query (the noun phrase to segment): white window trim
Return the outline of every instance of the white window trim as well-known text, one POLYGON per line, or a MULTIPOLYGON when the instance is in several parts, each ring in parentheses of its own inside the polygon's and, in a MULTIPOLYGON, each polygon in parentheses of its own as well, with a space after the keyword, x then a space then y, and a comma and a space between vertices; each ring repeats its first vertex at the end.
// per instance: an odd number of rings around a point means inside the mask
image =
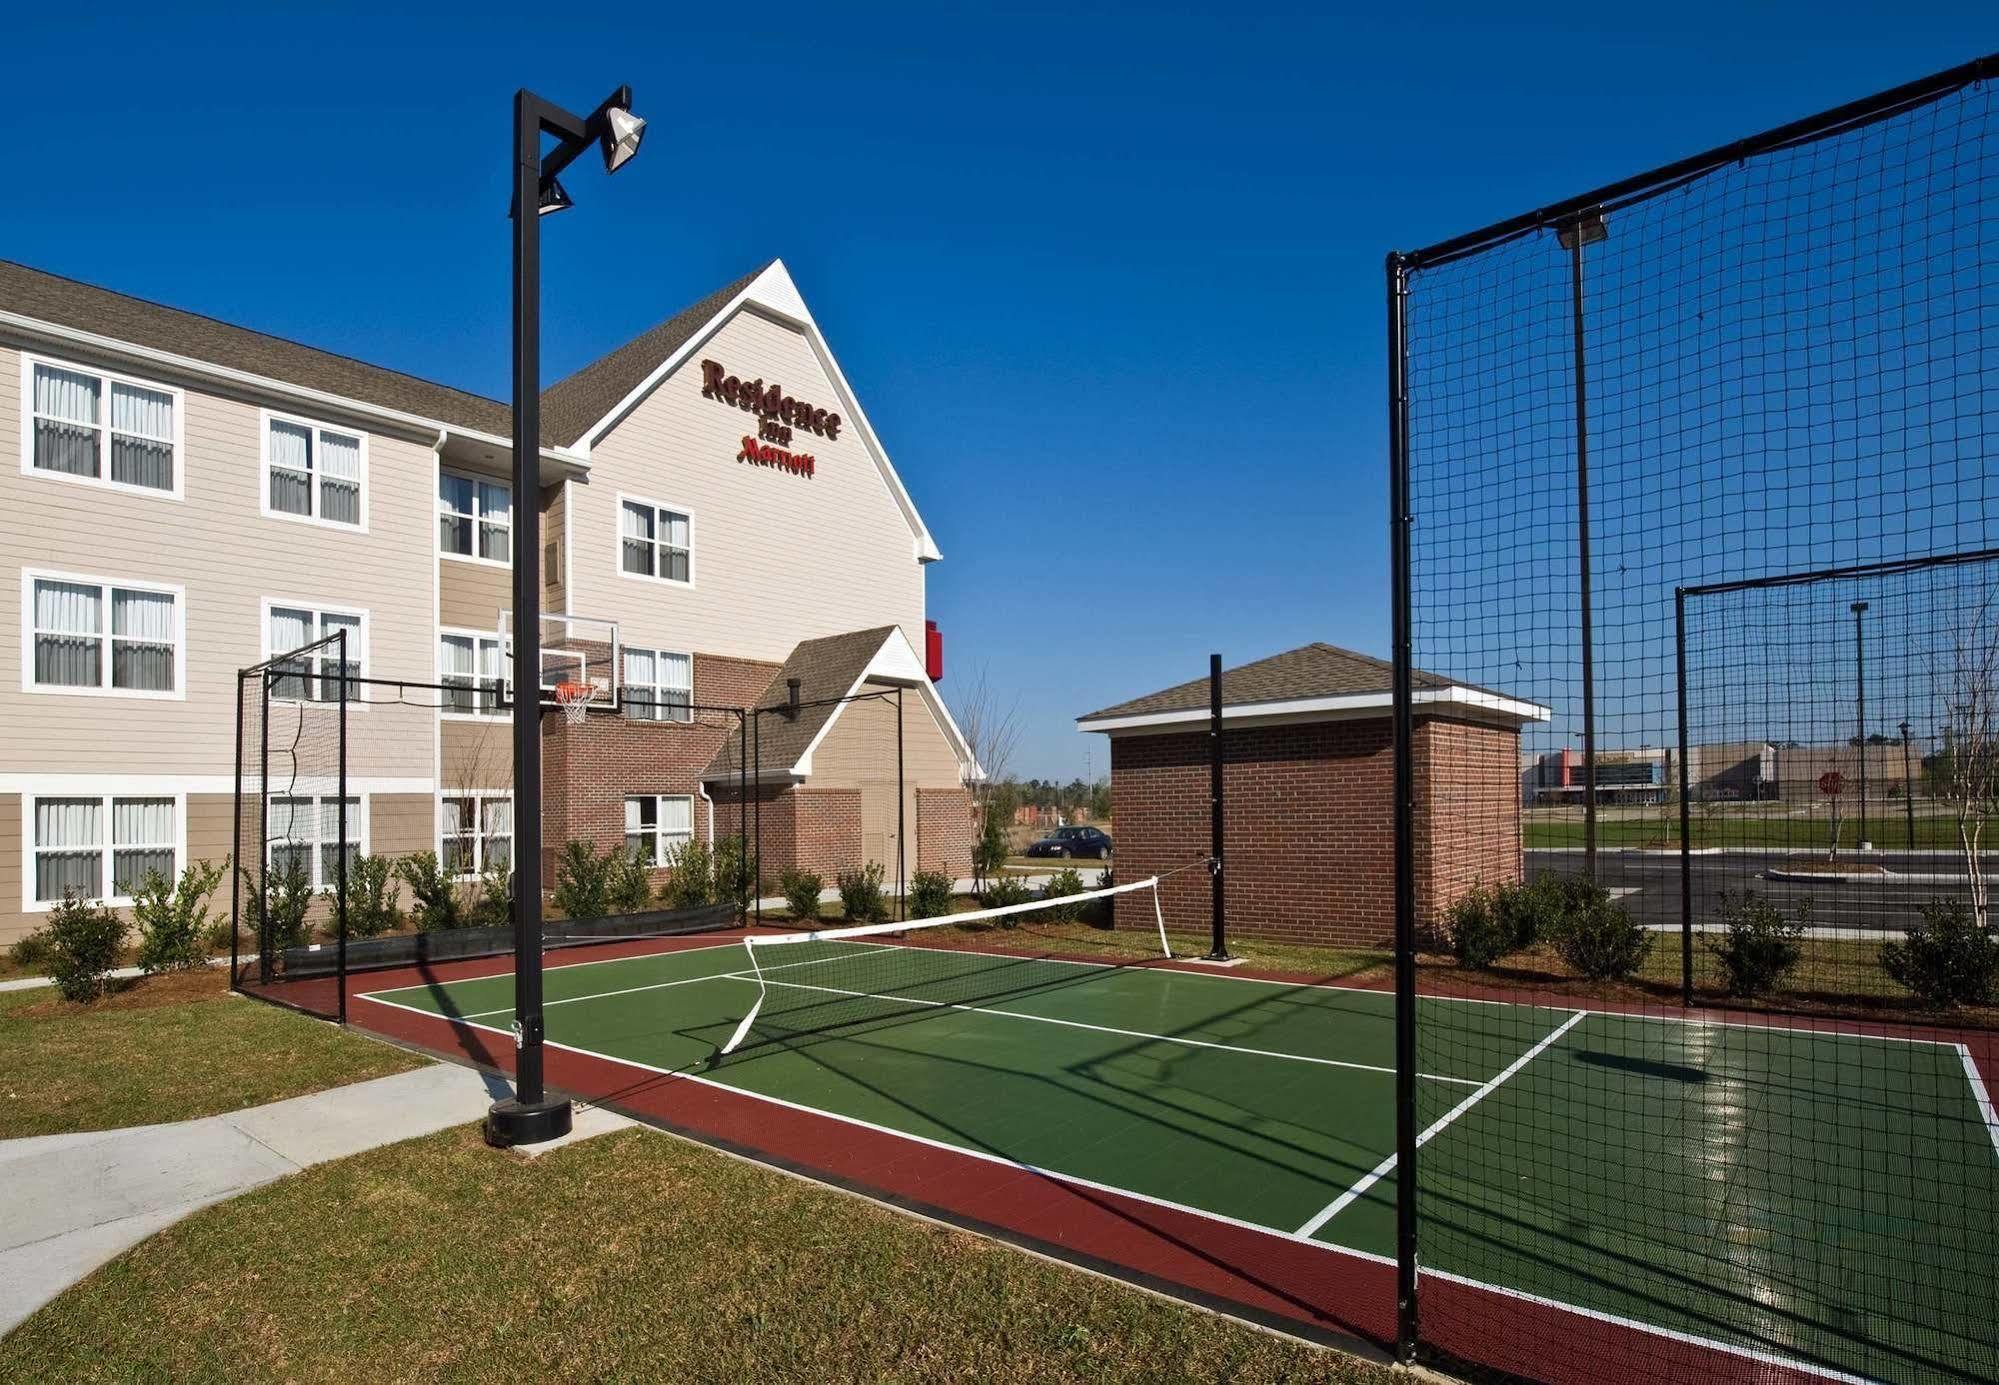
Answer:
MULTIPOLYGON (((687 661, 688 679, 686 690, 690 704, 685 717, 625 718, 646 725, 689 725, 695 720, 692 705, 695 701, 695 664, 693 652, 646 645, 621 645, 619 653, 620 667, 615 671, 621 698, 632 685, 625 674, 625 660, 634 652, 653 655, 655 661, 656 677, 658 665, 663 656, 683 658, 687 661)), ((656 681, 646 689, 655 695, 665 686, 656 681)))
POLYGON ((697 517, 695 511, 684 505, 621 492, 617 496, 617 506, 613 519, 613 563, 619 576, 628 580, 676 589, 693 590, 698 580, 697 545, 697 517), (632 573, 624 570, 622 555, 623 551, 622 512, 627 503, 651 506, 655 512, 655 550, 659 546, 657 538, 657 512, 663 509, 686 517, 688 531, 688 578, 684 581, 660 576, 632 573))
MULTIPOLYGON (((359 857, 371 854, 372 796, 371 791, 354 789, 351 785, 347 796, 356 800, 359 820, 354 849, 359 857)), ((324 843, 314 839, 311 892, 315 895, 333 890, 335 885, 322 881, 322 858, 320 849, 324 843)), ((270 798, 294 798, 310 800, 317 810, 320 804, 336 799, 336 795, 331 793, 298 792, 294 793, 271 793, 270 798)), ((278 839, 266 838, 263 855, 263 867, 268 870, 271 859, 271 849, 278 839)), ((251 891, 257 889, 257 881, 249 881, 245 887, 251 891)))
MULTIPOLYGON (((368 678, 370 669, 371 617, 367 609, 345 607, 313 599, 297 599, 265 596, 260 601, 260 647, 262 660, 266 661, 290 651, 273 650, 270 643, 272 610, 279 607, 310 611, 315 617, 315 629, 320 617, 327 614, 358 618, 359 628, 359 677, 368 678)), ((340 705, 315 699, 299 699, 274 696, 270 699, 273 705, 307 708, 323 707, 330 708, 340 705)), ((365 697, 357 696, 344 704, 350 712, 365 713, 369 706, 365 697)))
POLYGON ((451 721, 488 723, 510 719, 511 713, 507 706, 511 670, 506 655, 506 643, 496 630, 480 631, 462 627, 440 626, 437 631, 437 648, 434 654, 434 677, 441 690, 446 675, 442 665, 441 646, 445 638, 471 639, 474 643, 475 707, 479 640, 492 641, 500 652, 500 665, 498 699, 501 706, 492 712, 459 712, 440 706, 440 719, 451 721))
POLYGON ((257 477, 260 513, 265 517, 288 522, 306 524, 342 533, 365 534, 369 532, 370 504, 370 435, 364 429, 323 421, 266 408, 259 411, 259 465, 257 477), (318 448, 318 433, 328 431, 356 437, 359 441, 360 518, 357 525, 322 519, 320 489, 323 473, 315 467, 310 490, 313 513, 304 515, 273 509, 270 503, 269 475, 272 465, 269 445, 272 422, 280 422, 314 430, 314 446, 318 448))
POLYGON ((107 371, 58 358, 22 352, 21 359, 21 442, 20 465, 22 475, 156 499, 180 501, 184 499, 186 470, 185 425, 185 392, 179 388, 115 371, 107 371), (104 475, 87 477, 37 468, 33 465, 34 421, 34 369, 38 365, 97 378, 101 384, 101 398, 104 414, 98 426, 103 442, 101 457, 104 475), (173 488, 166 490, 115 481, 110 478, 110 395, 113 382, 169 395, 173 401, 173 488))
POLYGON ((179 701, 186 700, 187 676, 187 621, 185 588, 177 585, 55 570, 23 568, 21 593, 21 684, 23 692, 35 694, 179 701), (38 684, 34 677, 34 584, 38 579, 99 586, 103 592, 103 638, 102 683, 96 688, 38 684), (111 629, 111 588, 171 595, 175 605, 175 688, 166 691, 116 688, 112 686, 111 629))
MULTIPOLYGON (((459 873, 448 878, 460 881, 475 880, 482 876, 485 865, 486 833, 477 825, 482 822, 483 805, 489 801, 513 801, 512 790, 478 789, 474 790, 438 790, 435 804, 435 844, 440 864, 444 858, 445 829, 443 807, 447 799, 472 799, 474 807, 473 831, 457 835, 473 837, 475 869, 469 873, 459 873)), ((510 848, 516 837, 511 830, 508 834, 510 848)))
MULTIPOLYGON (((39 799, 98 799, 103 807, 105 830, 100 877, 108 889, 113 883, 113 799, 156 798, 174 800, 176 823, 174 876, 176 880, 189 862, 187 843, 187 793, 183 790, 159 789, 136 784, 121 787, 114 792, 75 792, 52 788, 46 792, 24 792, 19 795, 21 829, 21 889, 23 914, 48 914, 60 905, 60 901, 39 901, 35 899, 35 805, 39 799)), ((132 897, 112 895, 96 901, 114 907, 130 907, 132 897)))
MULTIPOLYGON (((690 794, 654 794, 632 793, 621 796, 621 809, 624 804, 634 800, 653 800, 655 804, 654 854, 652 859, 645 862, 648 869, 663 869, 667 863, 660 859, 661 854, 660 845, 665 834, 656 826, 661 817, 659 809, 665 801, 678 800, 688 803, 689 832, 686 840, 690 842, 699 839, 699 827, 694 808, 695 796, 690 794)), ((625 835, 621 829, 620 842, 625 835)))
MULTIPOLYGON (((442 548, 441 527, 434 537, 434 545, 441 560, 511 570, 515 539, 515 527, 512 519, 513 509, 507 522, 509 557, 506 561, 484 558, 478 554, 480 525, 483 521, 478 499, 478 486, 480 482, 505 485, 511 497, 513 489, 511 480, 501 479, 455 468, 440 467, 440 476, 450 476, 474 483, 474 507, 471 517, 473 529, 473 554, 459 554, 442 548)), ((437 502, 437 513, 434 523, 445 514, 455 515, 460 512, 444 510, 441 495, 437 502)), ((265 494, 268 502, 268 488, 265 494)))

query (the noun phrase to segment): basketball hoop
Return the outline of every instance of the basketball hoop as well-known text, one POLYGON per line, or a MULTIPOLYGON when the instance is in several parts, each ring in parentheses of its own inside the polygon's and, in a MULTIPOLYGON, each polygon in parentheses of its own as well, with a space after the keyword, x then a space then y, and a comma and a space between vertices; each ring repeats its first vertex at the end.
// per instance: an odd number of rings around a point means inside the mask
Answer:
POLYGON ((594 693, 593 685, 585 682, 564 681, 554 685, 553 693, 567 721, 572 725, 584 723, 589 703, 594 693))

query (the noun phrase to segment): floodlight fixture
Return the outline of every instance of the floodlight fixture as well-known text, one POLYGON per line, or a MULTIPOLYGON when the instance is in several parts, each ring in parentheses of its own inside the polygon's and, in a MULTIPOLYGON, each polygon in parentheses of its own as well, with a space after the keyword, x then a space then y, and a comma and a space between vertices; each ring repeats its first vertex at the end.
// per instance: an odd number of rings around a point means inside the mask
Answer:
POLYGON ((643 119, 633 115, 627 107, 612 105, 605 108, 599 140, 607 172, 616 173, 638 152, 647 124, 643 119))
POLYGON ((538 213, 543 216, 570 209, 575 204, 557 179, 551 177, 546 182, 541 191, 538 213))
POLYGON ((1607 239, 1608 231, 1602 207, 1593 207, 1584 210, 1559 224, 1557 228, 1557 240, 1563 249, 1574 251, 1579 241, 1584 247, 1607 239))

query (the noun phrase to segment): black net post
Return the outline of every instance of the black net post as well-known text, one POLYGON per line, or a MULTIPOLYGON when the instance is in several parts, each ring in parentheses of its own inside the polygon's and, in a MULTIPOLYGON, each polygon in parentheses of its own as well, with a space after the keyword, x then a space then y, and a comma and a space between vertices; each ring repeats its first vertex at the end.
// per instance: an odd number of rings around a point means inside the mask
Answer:
POLYGON ((1226 944, 1225 871, 1225 814, 1222 655, 1211 653, 1209 674, 1210 860, 1211 882, 1211 947, 1204 960, 1222 962, 1230 960, 1226 944))
POLYGON ((907 879, 906 860, 907 840, 906 817, 906 792, 904 762, 904 710, 902 685, 898 684, 895 690, 894 708, 896 719, 897 789, 897 854, 899 910, 898 918, 907 921, 907 879))
POLYGON ((235 735, 232 810, 232 854, 230 864, 230 962, 229 983, 232 990, 240 989, 240 936, 243 866, 243 831, 245 714, 244 703, 247 672, 238 670, 235 697, 235 735))
POLYGON ((336 648, 340 672, 337 705, 337 771, 335 787, 337 815, 335 903, 336 951, 336 1010, 338 1022, 344 1025, 348 1020, 347 1008, 349 832, 348 807, 348 721, 350 697, 356 690, 348 677, 351 667, 348 646, 349 632, 344 628, 336 632, 336 648))
POLYGON ((1677 773, 1680 893, 1681 1002, 1690 1008, 1694 1003, 1693 948, 1692 847, 1690 837, 1690 737, 1688 723, 1686 616, 1686 589, 1675 587, 1676 697, 1677 709, 1677 773))
POLYGON ((260 742, 258 776, 259 813, 257 893, 254 909, 258 925, 258 966, 260 982, 268 987, 273 978, 269 880, 270 743, 269 739, 272 668, 267 665, 258 670, 260 706, 259 727, 260 742))

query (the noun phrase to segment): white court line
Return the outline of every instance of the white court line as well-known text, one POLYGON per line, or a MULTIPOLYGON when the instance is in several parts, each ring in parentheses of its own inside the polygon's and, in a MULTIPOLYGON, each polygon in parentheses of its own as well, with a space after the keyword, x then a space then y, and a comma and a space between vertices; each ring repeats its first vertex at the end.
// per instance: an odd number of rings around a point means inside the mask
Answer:
POLYGON ((1995 1111, 1994 1103, 1967 1045, 1959 1043, 1956 1047, 1964 1067, 1975 1101, 1995 1148, 1995 1152, 1999 1152, 1999 1111, 1995 1111))
MULTIPOLYGON (((1046 1167, 898 1129, 859 1118, 765 1094, 714 1079, 545 1039, 544 1046, 677 1080, 713 1088, 752 1100, 1038 1177, 1308 1246, 1320 1252, 1393 1268, 1395 1258, 1340 1245, 1046 1167)), ((1422 1272, 1476 1289, 1548 1306, 1651 1336, 1706 1348, 1721 1354, 1810 1375, 1842 1385, 1872 1385, 1862 1378, 1758 1348, 1744 1347, 1534 1295, 1431 1268, 1422 1272)), ((362 996, 386 1007, 400 1009, 429 1019, 457 1023, 509 1040, 514 1037, 510 1030, 462 1021, 373 996, 362 996)))
MULTIPOLYGON (((720 979, 753 980, 751 972, 725 972, 678 979, 604 992, 598 992, 544 1002, 544 1009, 565 1005, 693 984, 720 979)), ((770 971, 823 964, 839 959, 835 956, 791 963, 764 969, 770 971)), ((470 1014, 463 1017, 470 1019, 512 1013, 514 1007, 510 1006, 470 1014)))
MULTIPOLYGON (((1583 1010, 1576 1012, 1496 1075, 1418 1135, 1415 1145, 1419 1148, 1516 1074, 1555 1041, 1592 1012, 1583 1010)), ((1399 1155, 1391 1154, 1374 1169, 1300 1227, 1296 1234, 1309 1237, 1395 1168, 1399 1155)))

